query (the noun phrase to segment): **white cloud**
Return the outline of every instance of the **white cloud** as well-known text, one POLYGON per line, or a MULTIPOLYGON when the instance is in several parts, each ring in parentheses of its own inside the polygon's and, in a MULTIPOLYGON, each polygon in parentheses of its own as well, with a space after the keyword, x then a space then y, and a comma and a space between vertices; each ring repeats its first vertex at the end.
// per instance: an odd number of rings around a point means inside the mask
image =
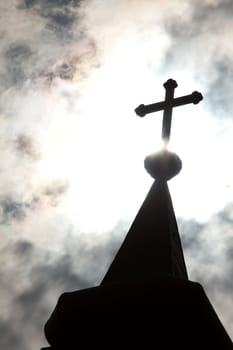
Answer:
MULTIPOLYGON (((2 328, 10 319, 13 306, 17 307, 17 322, 26 317, 28 339, 40 339, 38 327, 28 326, 32 319, 24 314, 33 295, 39 300, 41 320, 63 288, 80 288, 87 284, 98 283, 110 259, 142 202, 152 181, 143 169, 143 158, 160 145, 161 114, 140 119, 135 116, 134 109, 139 103, 149 103, 164 98, 163 82, 170 77, 178 80, 177 95, 188 94, 197 89, 203 93, 205 99, 200 105, 183 107, 174 113, 172 144, 183 160, 184 170, 171 184, 171 192, 178 215, 188 219, 193 216, 204 222, 224 207, 232 198, 231 132, 232 50, 231 37, 232 27, 230 12, 232 4, 228 1, 182 2, 178 0, 170 2, 146 0, 101 2, 94 0, 77 2, 59 0, 51 2, 45 1, 0 2, 0 46, 0 77, 1 81, 0 112, 0 209, 3 238, 1 242, 5 271, 1 270, 4 296, 2 328), (95 277, 93 267, 97 259, 102 267, 95 277), (15 285, 8 299, 9 281, 15 278, 15 285), (127 223, 110 232, 122 217, 127 223), (60 285, 50 290, 50 282, 42 279, 54 280, 60 285), (43 298, 38 294, 43 283, 43 298), (15 250, 21 247, 20 259, 15 250), (20 306, 14 299, 21 296, 20 306), (89 271, 87 280, 83 277, 84 272, 89 271), (64 245, 65 240, 71 240, 72 244, 64 245), (32 286, 29 281, 35 271, 32 286), (80 285, 77 278, 85 279, 80 285)), ((229 225, 225 236, 218 233, 227 225, 224 218, 212 220, 205 228, 199 227, 202 233, 197 257, 195 245, 187 252, 192 276, 203 279, 230 332, 232 319, 227 311, 231 301, 226 288, 216 294, 214 285, 225 283, 231 255, 226 255, 226 247, 231 238, 229 225), (224 294, 226 303, 218 302, 224 294), (202 266, 202 275, 195 272, 202 266), (205 256, 212 260, 206 265, 205 256)), ((9 332, 13 340, 20 337, 15 324, 9 332)), ((14 350, 12 343, 4 343, 4 349, 14 350)), ((24 339, 23 348, 28 349, 24 339)))

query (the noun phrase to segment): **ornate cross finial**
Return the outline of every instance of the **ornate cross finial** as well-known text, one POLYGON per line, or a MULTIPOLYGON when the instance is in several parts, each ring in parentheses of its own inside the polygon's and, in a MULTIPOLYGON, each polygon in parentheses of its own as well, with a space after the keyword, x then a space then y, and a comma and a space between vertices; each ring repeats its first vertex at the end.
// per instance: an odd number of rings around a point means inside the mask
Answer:
POLYGON ((141 117, 144 117, 146 114, 162 110, 164 110, 163 119, 162 134, 162 138, 165 143, 165 147, 168 143, 170 138, 171 125, 172 115, 172 111, 173 107, 179 106, 191 103, 198 104, 203 98, 202 94, 196 91, 189 95, 181 96, 183 97, 174 98, 174 89, 178 86, 175 80, 169 79, 163 85, 166 91, 165 97, 165 101, 160 102, 147 105, 142 104, 138 106, 135 110, 136 114, 141 117))

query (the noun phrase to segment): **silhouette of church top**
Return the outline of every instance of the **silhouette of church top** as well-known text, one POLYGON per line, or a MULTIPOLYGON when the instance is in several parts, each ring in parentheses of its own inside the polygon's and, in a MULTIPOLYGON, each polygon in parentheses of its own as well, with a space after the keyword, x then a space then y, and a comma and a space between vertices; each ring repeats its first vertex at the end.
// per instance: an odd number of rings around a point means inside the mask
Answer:
POLYGON ((166 90, 165 101, 146 106, 141 105, 135 110, 139 117, 158 110, 164 110, 162 136, 165 146, 163 150, 149 156, 145 160, 145 168, 155 180, 126 237, 102 281, 100 286, 62 294, 53 312, 45 326, 45 335, 51 347, 46 349, 60 350, 77 349, 83 346, 88 349, 92 347, 107 349, 117 348, 166 349, 174 348, 185 349, 233 349, 233 345, 200 284, 195 282, 189 281, 176 221, 167 182, 181 170, 182 164, 178 156, 166 149, 170 136, 172 108, 187 103, 198 103, 202 98, 201 94, 197 92, 183 97, 174 98, 174 90, 178 84, 170 78, 164 85, 166 90))

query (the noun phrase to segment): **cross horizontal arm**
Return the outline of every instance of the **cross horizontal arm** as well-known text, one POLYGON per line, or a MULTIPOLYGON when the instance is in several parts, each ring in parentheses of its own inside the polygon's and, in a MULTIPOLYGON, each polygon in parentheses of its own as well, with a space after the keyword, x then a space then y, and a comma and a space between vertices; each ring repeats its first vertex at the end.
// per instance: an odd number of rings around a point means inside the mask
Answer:
MULTIPOLYGON (((166 109, 167 104, 166 100, 162 102, 160 102, 146 105, 142 104, 138 106, 135 110, 136 114, 141 117, 144 117, 146 114, 162 110, 166 109)), ((202 94, 196 91, 191 94, 180 97, 173 99, 171 103, 171 107, 174 107, 183 105, 191 103, 196 104, 198 104, 203 98, 202 94)))

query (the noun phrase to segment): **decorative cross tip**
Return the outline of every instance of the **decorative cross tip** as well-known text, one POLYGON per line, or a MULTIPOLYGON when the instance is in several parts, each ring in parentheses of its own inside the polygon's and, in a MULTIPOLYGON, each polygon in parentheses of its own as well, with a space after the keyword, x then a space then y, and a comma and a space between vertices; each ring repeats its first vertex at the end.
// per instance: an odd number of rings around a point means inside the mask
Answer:
POLYGON ((192 99, 193 104, 198 104, 202 99, 203 101, 203 97, 202 94, 196 91, 195 91, 191 94, 193 98, 193 101, 192 99))
POLYGON ((147 114, 147 109, 145 105, 144 104, 140 104, 135 110, 135 112, 138 116, 143 117, 147 114))
POLYGON ((170 88, 175 89, 178 85, 176 81, 172 79, 168 79, 163 85, 165 89, 166 89, 170 88))

